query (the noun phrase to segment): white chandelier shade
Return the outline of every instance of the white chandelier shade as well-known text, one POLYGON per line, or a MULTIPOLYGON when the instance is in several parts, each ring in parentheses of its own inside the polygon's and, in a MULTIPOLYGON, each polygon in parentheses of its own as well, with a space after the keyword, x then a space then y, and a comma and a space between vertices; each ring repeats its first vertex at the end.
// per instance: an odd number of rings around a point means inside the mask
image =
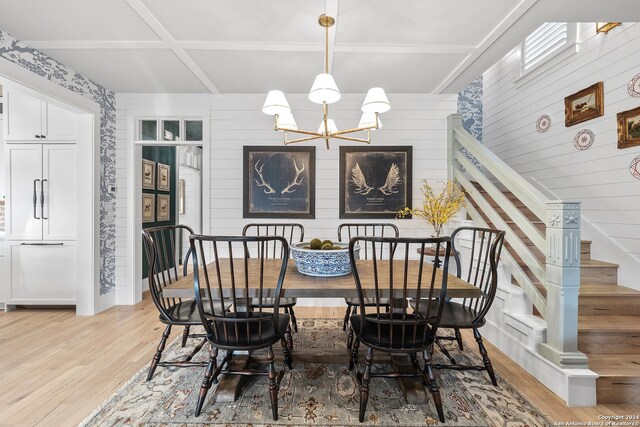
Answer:
POLYGON ((297 131, 298 129, 297 125, 293 116, 291 112, 284 112, 278 115, 278 124, 279 128, 284 130, 291 131, 297 131))
POLYGON ((357 128, 369 128, 374 127, 370 130, 374 130, 382 128, 382 122, 378 116, 374 113, 364 112, 361 117, 360 121, 357 128))
POLYGON ((284 143, 289 144, 320 139, 324 139, 328 149, 330 139, 337 139, 355 142, 370 143, 370 131, 379 129, 383 126, 377 114, 386 112, 391 108, 390 103, 383 88, 379 87, 370 88, 361 107, 363 113, 357 128, 352 128, 345 130, 339 130, 333 119, 329 118, 328 106, 340 100, 341 94, 333 77, 329 72, 329 27, 335 24, 335 19, 329 16, 321 15, 317 21, 325 30, 325 55, 324 72, 317 75, 307 97, 311 102, 322 105, 322 119, 320 126, 316 132, 298 129, 294 116, 283 92, 279 90, 270 90, 262 108, 263 113, 275 116, 275 131, 284 131, 284 143), (366 138, 346 136, 350 133, 367 131, 366 138), (304 136, 294 139, 288 139, 287 132, 293 132, 304 136))
POLYGON ((322 103, 331 104, 336 102, 342 97, 335 82, 333 77, 327 73, 322 73, 317 75, 308 96, 309 100, 318 104, 324 104, 322 103))
POLYGON ((361 107, 361 111, 368 113, 383 113, 387 111, 391 108, 389 101, 383 88, 378 87, 370 88, 361 107))
MULTIPOLYGON (((329 134, 336 132, 338 132, 338 128, 333 119, 327 119, 327 130, 329 134)), ((320 134, 324 134, 325 130, 325 125, 324 121, 322 121, 318 129, 318 133, 320 134)))
POLYGON ((262 111, 267 114, 272 115, 281 115, 284 113, 290 113, 291 109, 283 92, 279 90, 270 90, 263 105, 262 111))

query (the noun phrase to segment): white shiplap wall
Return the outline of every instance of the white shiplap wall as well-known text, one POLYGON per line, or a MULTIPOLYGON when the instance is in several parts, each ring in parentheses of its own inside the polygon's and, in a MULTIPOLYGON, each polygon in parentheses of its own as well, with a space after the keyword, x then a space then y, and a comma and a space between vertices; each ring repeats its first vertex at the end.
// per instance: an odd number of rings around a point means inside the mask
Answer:
MULTIPOLYGON (((210 229, 203 232, 214 234, 239 234, 244 224, 260 220, 242 218, 243 145, 282 145, 282 134, 273 130, 273 118, 260 112, 265 94, 208 96, 200 95, 171 95, 117 94, 117 142, 116 177, 117 183, 116 244, 116 266, 117 288, 126 293, 130 285, 127 281, 127 268, 130 261, 127 255, 127 216, 130 210, 127 204, 127 145, 135 130, 126 128, 132 107, 142 115, 155 115, 159 103, 172 105, 173 115, 181 115, 180 108, 188 109, 196 105, 210 105, 210 191, 205 197, 210 197, 210 229)), ((435 183, 446 179, 447 116, 456 112, 457 95, 399 94, 388 94, 393 109, 381 116, 384 128, 372 134, 372 145, 413 145, 413 204, 420 205, 422 198, 419 189, 421 179, 430 179, 435 183)), ((307 237, 320 236, 333 239, 340 222, 338 204, 339 145, 350 144, 345 141, 331 141, 331 149, 327 150, 323 140, 312 143, 316 146, 316 218, 312 220, 301 220, 307 237)), ((339 102, 330 106, 330 115, 341 129, 355 127, 360 117, 360 106, 365 94, 345 94, 339 102)), ((307 100, 306 94, 288 95, 299 128, 316 130, 321 119, 321 107, 307 100)), ((401 235, 428 236, 431 232, 424 221, 417 220, 393 220, 401 228, 401 235)))
MULTIPOLYGON (((596 35, 594 24, 581 24, 578 31, 580 43, 578 52, 559 61, 552 61, 530 78, 520 79, 520 49, 516 47, 484 74, 483 119, 484 144, 523 176, 532 178, 560 199, 582 200, 583 217, 606 236, 611 242, 598 242, 598 233, 582 237, 594 239, 593 250, 594 258, 621 263, 621 276, 630 277, 640 272, 640 182, 629 173, 629 164, 640 152, 640 147, 617 150, 616 113, 640 106, 640 99, 631 97, 627 92, 627 85, 634 75, 640 73, 640 24, 626 23, 605 35, 596 35), (591 85, 599 81, 604 81, 604 116, 566 128, 564 124, 564 97, 591 85), (580 151, 573 147, 573 138, 581 129, 590 129, 595 135, 595 142, 588 150, 580 151), (612 242, 631 255, 628 262, 611 259, 611 254, 598 250, 612 242), (545 133, 538 133, 535 126, 537 118, 543 114, 550 115, 553 126, 545 133)), ((622 283, 631 286, 640 286, 636 283, 622 283)))
MULTIPOLYGON (((242 195, 243 191, 242 164, 244 145, 282 145, 282 134, 273 131, 273 118, 260 112, 264 95, 234 95, 221 97, 212 103, 211 118, 211 139, 214 148, 211 152, 211 213, 211 232, 215 234, 239 233, 245 223, 261 221, 242 218, 242 195)), ((446 179, 446 117, 456 110, 456 95, 414 95, 390 95, 392 109, 381 116, 384 128, 372 134, 372 145, 413 145, 413 182, 414 204, 421 203, 419 184, 422 179, 441 180, 446 179)), ((299 220, 305 228, 305 236, 309 238, 318 237, 331 239, 336 237, 338 224, 345 221, 339 219, 339 146, 359 144, 335 140, 330 141, 331 149, 327 150, 323 139, 312 143, 316 146, 316 219, 299 220)), ((341 129, 357 127, 363 95, 345 95, 339 102, 329 107, 329 114, 341 129)), ((306 95, 288 96, 299 128, 317 130, 321 119, 321 107, 308 101, 306 95)), ((401 229, 401 235, 429 235, 426 225, 418 221, 394 221, 401 229)))

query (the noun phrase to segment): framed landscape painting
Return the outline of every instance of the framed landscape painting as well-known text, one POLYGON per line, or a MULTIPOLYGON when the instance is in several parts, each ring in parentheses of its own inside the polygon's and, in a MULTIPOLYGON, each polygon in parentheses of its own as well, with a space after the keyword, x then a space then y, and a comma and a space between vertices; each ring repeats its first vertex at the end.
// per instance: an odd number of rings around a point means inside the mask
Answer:
POLYGON ((412 191, 412 146, 359 147, 341 146, 340 151, 340 195, 339 210, 340 218, 366 219, 383 218, 395 218, 398 211, 407 207, 411 207, 412 191))
POLYGON ((630 147, 640 145, 640 107, 639 107, 616 114, 617 116, 618 149, 621 149, 630 147))
POLYGON ((249 146, 245 146, 243 158, 243 174, 244 178, 243 193, 243 218, 315 218, 315 147, 249 146))
POLYGON ((565 98, 565 126, 569 127, 592 119, 604 115, 603 86, 603 82, 599 82, 591 86, 573 94, 565 98))

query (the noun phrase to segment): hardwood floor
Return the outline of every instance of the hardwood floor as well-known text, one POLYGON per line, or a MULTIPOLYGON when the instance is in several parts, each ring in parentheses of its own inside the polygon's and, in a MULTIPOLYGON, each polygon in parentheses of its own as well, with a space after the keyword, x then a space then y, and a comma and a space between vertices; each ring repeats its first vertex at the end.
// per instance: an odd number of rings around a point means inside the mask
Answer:
MULTIPOLYGON (((157 317, 156 310, 148 296, 137 306, 118 306, 92 317, 77 317, 72 309, 21 309, 0 314, 0 425, 72 426, 77 424, 141 368, 148 366, 163 328, 157 317)), ((532 377, 489 344, 488 350, 497 371, 507 379, 555 421, 599 421, 598 416, 609 415, 640 415, 640 405, 602 405, 586 408, 570 408, 532 377)), ((323 308, 296 307, 297 318, 344 318, 344 309, 340 307, 323 308)), ((476 348, 471 335, 465 334, 465 344, 470 348, 476 348)), ((183 331, 177 327, 172 333, 171 340, 183 331)))

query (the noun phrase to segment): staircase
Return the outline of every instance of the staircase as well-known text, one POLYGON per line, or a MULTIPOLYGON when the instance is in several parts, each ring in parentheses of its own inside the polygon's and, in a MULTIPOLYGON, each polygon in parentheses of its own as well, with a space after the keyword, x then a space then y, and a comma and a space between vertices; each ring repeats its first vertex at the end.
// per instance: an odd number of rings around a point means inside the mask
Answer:
MULTIPOLYGON (((618 265, 591 259, 591 241, 581 241, 581 278, 579 302, 578 341, 578 349, 588 355, 590 369, 599 375, 596 384, 597 404, 640 404, 640 324, 640 292, 617 284, 618 265)), ((544 256, 486 192, 479 185, 474 184, 478 190, 514 231, 532 251, 538 259, 543 260, 544 256)), ((539 229, 544 232, 545 225, 510 192, 504 191, 503 194, 539 229)), ((546 297, 545 288, 535 277, 519 257, 514 255, 516 261, 539 290, 546 297)), ((471 197, 467 200, 473 205, 487 223, 494 226, 471 197)), ((513 283, 518 285, 516 279, 512 278, 513 283)))

